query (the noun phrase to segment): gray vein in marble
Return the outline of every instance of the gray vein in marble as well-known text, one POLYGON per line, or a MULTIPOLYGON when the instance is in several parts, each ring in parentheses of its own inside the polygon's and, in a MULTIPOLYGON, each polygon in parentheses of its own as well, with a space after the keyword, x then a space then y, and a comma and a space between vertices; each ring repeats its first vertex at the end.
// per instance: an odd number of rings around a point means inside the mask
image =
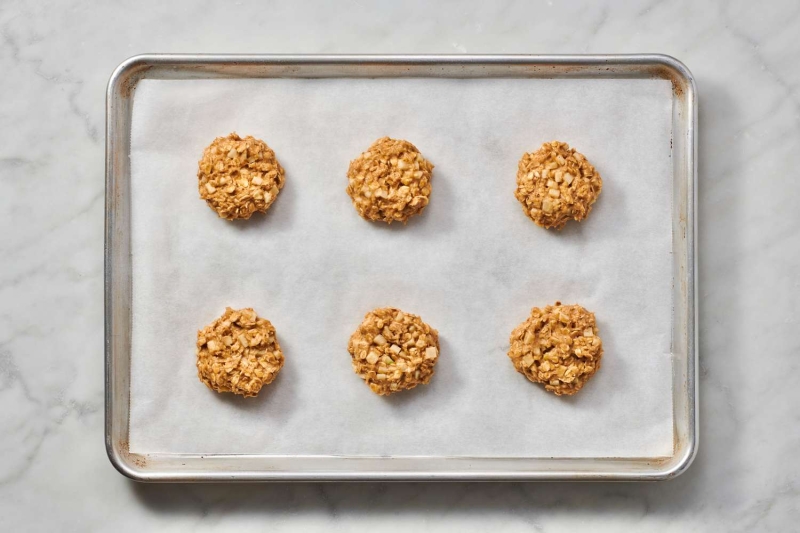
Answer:
POLYGON ((603 6, 600 12, 597 20, 593 22, 588 31, 588 35, 589 35, 593 38, 597 36, 600 31, 605 27, 609 19, 609 10, 608 6, 603 6))
MULTIPOLYGON (((0 159, 0 168, 5 167, 15 169, 21 167, 32 167, 37 165, 37 162, 23 157, 4 157, 0 159)), ((10 174, 8 177, 11 178, 10 174)))
MULTIPOLYGON (((37 455, 46 434, 46 430, 34 440, 33 444, 29 443, 27 439, 23 439, 25 449, 18 449, 10 455, 16 460, 9 464, 7 453, 0 463, 0 486, 21 479, 37 455)), ((34 412, 42 412, 42 401, 34 397, 22 374, 15 363, 10 351, 3 349, 3 344, 0 344, 0 393, 8 391, 16 385, 21 389, 25 401, 35 406, 34 412)), ((14 433, 21 432, 29 433, 27 425, 23 424, 17 431, 10 430, 14 433)))
POLYGON ((664 0, 652 0, 643 6, 638 9, 635 16, 639 18, 649 15, 653 12, 652 11, 664 4, 664 0))
POLYGON ((4 44, 12 49, 12 57, 15 63, 23 63, 29 65, 37 76, 47 81, 60 86, 64 86, 68 88, 67 97, 69 104, 69 108, 75 115, 81 119, 86 133, 93 142, 98 143, 99 141, 98 128, 93 124, 92 119, 87 111, 81 109, 76 100, 77 96, 82 89, 83 80, 75 79, 65 74, 55 74, 43 72, 42 66, 44 61, 37 59, 24 58, 20 52, 21 46, 18 40, 11 32, 6 24, 0 31, 4 44))
MULTIPOLYGON (((0 378, 3 378, 0 382, 0 391, 8 389, 15 384, 19 384, 22 389, 25 399, 30 402, 38 406, 42 403, 33 396, 21 373, 14 362, 10 351, 0 349, 0 378)), ((12 335, 9 340, 11 340, 18 335, 24 333, 24 331, 19 331, 12 335)), ((0 348, 7 342, 0 344, 0 348)))
MULTIPOLYGON (((65 227, 69 224, 90 213, 97 208, 99 203, 105 198, 105 190, 100 190, 93 195, 84 206, 78 206, 76 210, 69 214, 64 218, 56 221, 37 235, 28 236, 28 241, 16 246, 5 249, 0 246, 0 251, 12 255, 31 248, 39 246, 42 239, 46 239, 65 227)), ((0 288, 4 285, 0 282, 0 288)))
MULTIPOLYGON (((794 98, 795 86, 782 78, 770 65, 770 61, 761 53, 758 41, 746 34, 743 30, 739 28, 738 22, 730 17, 724 4, 721 9, 721 13, 725 22, 724 28, 728 31, 738 40, 742 41, 751 54, 761 66, 764 71, 785 90, 787 95, 797 109, 799 102, 794 98)), ((800 11, 800 4, 797 9, 789 16, 782 16, 779 24, 785 27, 789 26, 795 22, 800 11)), ((775 33, 780 27, 770 29, 775 33)))

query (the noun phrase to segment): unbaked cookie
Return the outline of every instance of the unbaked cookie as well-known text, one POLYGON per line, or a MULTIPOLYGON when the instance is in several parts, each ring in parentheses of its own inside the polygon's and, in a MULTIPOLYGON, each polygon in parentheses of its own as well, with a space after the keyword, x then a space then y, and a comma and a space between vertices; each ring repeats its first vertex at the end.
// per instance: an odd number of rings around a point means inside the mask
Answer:
POLYGON ((528 319, 512 331, 510 338, 510 349, 508 353, 517 371, 523 374, 531 381, 544 384, 545 389, 558 395, 572 395, 580 390, 599 368, 603 350, 594 315, 579 305, 565 305, 557 302, 552 306, 547 306, 543 309, 533 308, 528 319))
POLYGON ((424 158, 414 145, 407 141, 383 137, 374 142, 367 151, 351 162, 347 173, 348 181, 347 192, 359 214, 367 220, 388 222, 399 221, 405 223, 412 216, 420 213, 429 202, 431 191, 431 173, 434 166, 424 158))
POLYGON ((251 136, 241 138, 235 132, 225 137, 218 137, 205 149, 199 164, 198 176, 200 197, 223 218, 230 220, 239 219, 248 219, 256 211, 265 212, 275 200, 285 181, 284 170, 278 162, 274 152, 266 143, 251 136))
POLYGON ((275 329, 268 320, 258 317, 254 310, 250 308, 235 310, 228 307, 222 316, 198 332, 197 339, 197 367, 200 380, 213 390, 220 392, 231 392, 248 397, 257 396, 262 386, 272 382, 284 364, 284 357, 277 339, 275 329))
POLYGON ((354 370, 368 385, 372 391, 380 395, 386 395, 399 391, 413 388, 419 384, 427 384, 431 379, 439 354, 438 332, 422 321, 420 317, 394 308, 388 307, 376 309, 368 313, 361 324, 349 340, 348 350, 351 356, 354 370))
POLYGON ((570 148, 568 144, 556 141, 543 144, 536 152, 523 154, 518 166, 516 196, 526 214, 540 227, 562 229, 569 219, 580 221, 588 216, 602 189, 602 180, 599 174, 583 155, 570 148))

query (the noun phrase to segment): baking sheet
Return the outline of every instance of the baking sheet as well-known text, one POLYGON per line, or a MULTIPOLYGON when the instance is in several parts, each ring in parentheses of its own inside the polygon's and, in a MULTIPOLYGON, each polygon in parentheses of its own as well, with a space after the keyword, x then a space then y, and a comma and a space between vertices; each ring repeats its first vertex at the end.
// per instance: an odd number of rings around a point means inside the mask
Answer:
POLYGON ((672 90, 669 81, 646 79, 264 79, 260 80, 142 80, 136 88, 132 117, 131 168, 132 307, 130 449, 133 453, 206 453, 572 457, 653 457, 673 454, 670 343, 672 321, 671 194, 673 168, 670 156, 672 90), (556 398, 516 373, 506 355, 509 333, 533 307, 558 300, 595 310, 606 349, 602 369, 576 398, 556 398), (441 333, 442 352, 432 384, 392 397, 378 398, 351 372, 346 340, 369 309, 388 304, 418 314, 441 333), (194 359, 195 331, 221 314, 225 306, 253 307, 276 326, 287 360, 279 378, 254 400, 215 394, 197 380, 194 359), (381 135, 410 139, 435 165, 431 206, 406 226, 369 224, 358 217, 345 192, 347 163, 381 135), (233 131, 265 139, 286 169, 287 184, 268 214, 235 224, 221 220, 197 196, 195 169, 203 148, 215 137, 233 131), (540 229, 526 218, 512 193, 519 155, 553 138, 570 142, 588 157, 604 177, 604 190, 589 219, 557 233, 540 229))

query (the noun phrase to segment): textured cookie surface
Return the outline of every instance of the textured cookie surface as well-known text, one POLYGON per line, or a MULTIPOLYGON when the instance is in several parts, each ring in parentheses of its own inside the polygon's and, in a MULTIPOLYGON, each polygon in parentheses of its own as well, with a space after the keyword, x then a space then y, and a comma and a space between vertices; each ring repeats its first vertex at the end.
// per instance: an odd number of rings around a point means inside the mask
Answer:
POLYGON ((278 162, 272 149, 264 142, 251 136, 241 138, 235 132, 225 137, 218 137, 205 149, 198 168, 198 185, 200 196, 221 217, 229 220, 240 219, 248 219, 255 212, 264 212, 273 204, 284 184, 284 170, 278 162))
POLYGON ((346 190, 359 214, 367 220, 391 223, 395 221, 406 222, 412 216, 421 213, 430 200, 431 188, 432 164, 424 158, 414 145, 407 141, 383 137, 374 142, 369 149, 351 162, 347 173, 348 185, 346 190))
POLYGON ((599 368, 603 350, 594 315, 579 305, 562 305, 558 301, 552 306, 547 306, 543 309, 533 308, 528 319, 512 331, 510 338, 510 349, 508 353, 517 371, 523 374, 531 381, 544 384, 545 389, 558 395, 572 395, 580 390, 599 368))
POLYGON ((413 388, 419 384, 427 384, 431 379, 439 354, 438 332, 422 321, 420 317, 394 308, 388 307, 376 309, 368 313, 361 324, 349 340, 348 350, 351 356, 353 369, 368 385, 372 391, 380 395, 386 395, 399 391, 413 388))
POLYGON ((602 189, 602 179, 593 166, 587 161, 585 157, 567 144, 559 141, 545 143, 535 152, 523 154, 518 166, 516 196, 526 214, 540 227, 562 229, 569 219, 580 221, 586 218, 590 212, 602 189))
POLYGON ((284 357, 277 339, 275 329, 269 321, 260 317, 250 308, 235 310, 228 307, 222 316, 198 332, 197 337, 197 367, 200 380, 213 390, 220 392, 230 392, 248 397, 256 396, 263 386, 272 382, 284 364, 284 357))

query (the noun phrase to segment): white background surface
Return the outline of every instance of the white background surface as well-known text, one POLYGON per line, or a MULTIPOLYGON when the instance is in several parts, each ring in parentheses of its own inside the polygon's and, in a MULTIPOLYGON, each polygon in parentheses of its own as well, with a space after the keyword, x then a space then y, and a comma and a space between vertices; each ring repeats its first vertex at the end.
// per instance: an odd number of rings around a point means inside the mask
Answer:
POLYGON ((131 191, 133 272, 130 448, 132 452, 559 457, 660 457, 673 452, 671 333, 672 316, 671 193, 672 87, 666 80, 446 80, 442 79, 235 80, 143 81, 134 94, 131 148, 131 191), (559 398, 523 379, 506 356, 509 332, 527 317, 533 304, 542 307, 557 300, 581 304, 597 313, 605 353, 600 371, 578 396, 559 398), (353 373, 346 348, 349 337, 368 310, 392 305, 419 315, 440 332, 441 355, 432 384, 388 398, 377 397, 353 373), (221 314, 226 305, 253 308, 274 323, 287 360, 277 379, 256 399, 220 396, 198 382, 194 356, 197 330, 221 314), (287 183, 269 213, 233 223, 221 219, 198 197, 196 162, 211 139, 233 130, 265 139, 286 169, 287 183), (369 223, 359 217, 345 192, 347 163, 383 135, 409 139, 435 164, 430 205, 406 226, 369 223), (525 215, 513 194, 519 157, 550 139, 570 140, 604 175, 604 189, 589 218, 558 233, 537 227, 525 215))
POLYGON ((795 1, 775 1, 767 7, 753 2, 571 2, 379 3, 299 3, 85 2, 37 3, 9 0, 0 4, 0 137, 0 505, 4 529, 79 531, 358 531, 573 532, 791 531, 800 519, 798 496, 800 430, 796 413, 800 394, 792 379, 800 373, 797 336, 800 283, 799 153, 800 11, 795 1), (699 254, 701 430, 699 454, 689 471, 672 482, 654 484, 498 484, 142 485, 127 481, 108 464, 103 446, 103 278, 102 269, 104 94, 109 74, 125 57, 142 52, 605 53, 664 52, 683 60, 696 76, 700 100, 699 254))

